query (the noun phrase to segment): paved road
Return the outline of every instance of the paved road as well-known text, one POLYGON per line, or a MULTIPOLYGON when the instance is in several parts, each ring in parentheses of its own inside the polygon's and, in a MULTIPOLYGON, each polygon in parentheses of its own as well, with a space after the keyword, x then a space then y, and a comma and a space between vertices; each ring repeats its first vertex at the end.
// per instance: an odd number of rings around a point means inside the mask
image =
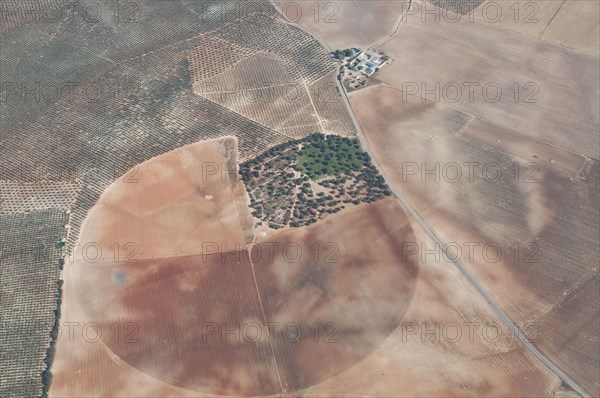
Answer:
POLYGON ((363 149, 371 156, 372 162, 384 178, 389 188, 417 222, 427 233, 446 255, 446 258, 450 260, 470 283, 478 292, 507 327, 512 330, 524 346, 538 359, 561 379, 565 383, 583 397, 589 398, 589 395, 578 385, 547 358, 533 345, 522 331, 511 320, 508 316, 494 301, 473 275, 469 272, 462 261, 458 258, 453 253, 439 236, 393 185, 389 181, 373 154, 352 111, 346 94, 340 82, 336 80, 339 89, 356 128, 363 149))
POLYGON ((395 188, 389 181, 382 169, 377 162, 364 136, 360 127, 355 118, 344 90, 338 80, 338 87, 341 91, 344 101, 356 127, 357 132, 363 148, 371 157, 373 163, 384 178, 389 188, 417 222, 427 233, 446 255, 446 258, 450 260, 465 277, 484 299, 507 327, 512 330, 524 346, 537 358, 560 378, 565 383, 583 397, 587 398, 590 396, 578 385, 547 358, 533 345, 522 331, 511 320, 507 315, 494 301, 473 275, 469 272, 462 261, 454 255, 445 243, 423 218, 395 188))
MULTIPOLYGON (((389 188, 417 222, 427 233, 438 246, 444 251, 446 258, 450 260, 462 274, 477 291, 506 326, 513 331, 522 344, 539 360, 562 380, 566 384, 583 397, 589 398, 588 394, 568 376, 535 347, 521 330, 495 302, 472 274, 468 270, 460 259, 456 257, 439 236, 429 225, 424 219, 389 181, 379 164, 378 164, 354 114, 351 107, 345 91, 340 81, 336 79, 336 84, 340 92, 347 110, 352 119, 362 146, 365 151, 370 155, 373 164, 384 178, 389 188)), ((313 37, 326 49, 330 52, 333 51, 329 47, 316 36, 299 25, 288 20, 293 25, 297 27, 313 37)), ((288 18, 282 14, 286 19, 288 18)))

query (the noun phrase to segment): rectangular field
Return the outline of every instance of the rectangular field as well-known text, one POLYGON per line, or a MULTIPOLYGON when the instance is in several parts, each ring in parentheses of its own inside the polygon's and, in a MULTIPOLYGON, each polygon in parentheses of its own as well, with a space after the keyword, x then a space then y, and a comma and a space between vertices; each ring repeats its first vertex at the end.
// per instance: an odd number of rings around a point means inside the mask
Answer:
MULTIPOLYGON (((434 18, 422 19, 420 14, 408 16, 396 36, 380 47, 387 53, 395 57, 397 62, 380 72, 378 79, 403 90, 406 95, 442 103, 448 107, 541 140, 591 158, 597 158, 600 146, 597 136, 600 125, 598 110, 600 106, 598 91, 600 70, 598 57, 584 54, 496 27, 463 18, 455 24, 442 19, 437 23, 434 18)), ((406 102, 406 96, 400 100, 406 102)))
POLYGON ((503 1, 488 0, 470 14, 470 18, 491 26, 496 26, 508 29, 539 39, 594 55, 599 55, 600 34, 599 29, 600 5, 598 1, 590 0, 525 0, 503 1))
MULTIPOLYGON (((350 100, 374 156, 393 187, 401 192, 445 242, 449 244, 484 287, 513 320, 521 325, 534 321, 541 331, 535 344, 589 392, 597 391, 595 383, 586 367, 574 368, 569 365, 574 358, 580 358, 591 365, 598 360, 597 351, 587 350, 570 320, 574 316, 587 334, 598 334, 598 326, 593 314, 585 310, 576 315, 561 302, 597 272, 600 255, 597 242, 600 237, 598 227, 597 187, 599 182, 599 164, 572 153, 477 119, 438 103, 429 102, 423 103, 417 98, 410 98, 408 103, 401 103, 402 91, 387 87, 377 87, 351 94, 350 100)), ((427 256, 425 249, 437 253, 434 247, 419 247, 419 254, 427 256)), ((597 300, 598 292, 593 296, 586 295, 591 300, 597 300)))
POLYGON ((277 3, 280 11, 291 21, 300 25, 318 37, 332 50, 341 50, 354 47, 367 48, 393 34, 402 15, 406 10, 409 4, 408 0, 387 1, 375 0, 364 1, 360 0, 349 0, 334 2, 324 0, 314 1, 303 1, 297 2, 286 0, 277 3))

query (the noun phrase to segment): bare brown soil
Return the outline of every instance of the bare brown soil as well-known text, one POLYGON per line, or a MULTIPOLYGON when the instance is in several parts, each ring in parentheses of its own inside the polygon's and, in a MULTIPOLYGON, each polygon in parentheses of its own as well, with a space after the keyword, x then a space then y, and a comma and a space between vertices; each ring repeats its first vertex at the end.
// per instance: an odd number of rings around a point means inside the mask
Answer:
MULTIPOLYGON (((87 218, 86 223, 88 227, 79 235, 80 246, 74 250, 75 261, 82 260, 86 246, 98 245, 102 252, 102 261, 114 261, 117 249, 110 249, 116 242, 121 252, 117 260, 168 257, 203 252, 201 242, 232 245, 234 241, 242 246, 252 241, 252 219, 246 207, 246 197, 245 190, 237 174, 237 140, 231 137, 189 145, 143 163, 127 172, 108 188, 87 218)), ((92 248, 88 256, 96 256, 92 248)))
POLYGON ((214 224, 190 213, 171 211, 166 216, 172 224, 188 222, 191 217, 208 235, 198 234, 186 235, 186 229, 175 229, 162 239, 153 240, 157 232, 140 221, 137 228, 123 230, 121 214, 136 211, 149 217, 158 209, 171 208, 182 199, 202 201, 208 191, 215 199, 228 194, 229 201, 215 201, 214 215, 226 209, 238 220, 245 214, 229 207, 231 203, 246 196, 230 181, 220 182, 211 177, 204 183, 197 181, 198 161, 235 159, 235 151, 223 151, 231 139, 200 143, 160 156, 140 166, 138 185, 114 185, 106 191, 83 226, 82 237, 99 237, 98 244, 108 242, 111 233, 128 242, 146 242, 144 255, 115 261, 106 256, 97 261, 77 254, 66 266, 63 322, 78 322, 72 342, 64 333, 58 344, 51 396, 183 396, 208 394, 235 395, 276 395, 292 393, 319 383, 351 367, 377 348, 398 326, 410 302, 417 273, 416 259, 403 259, 402 242, 413 240, 412 229, 398 202, 392 198, 344 211, 306 229, 276 233, 254 245, 250 250, 226 250, 230 247, 244 247, 247 237, 240 223, 214 224), (170 173, 182 160, 182 152, 189 154, 188 167, 170 173), (196 180, 195 195, 182 193, 190 182, 196 180), (225 244, 215 249, 204 245, 222 240, 225 244), (199 246, 207 250, 186 255, 199 246), (163 176, 174 189, 165 189, 163 176))
POLYGON ((520 326, 532 321, 541 330, 534 344, 592 394, 598 389, 597 378, 590 377, 591 369, 598 369, 598 351, 593 349, 595 343, 580 336, 598 335, 597 315, 586 309, 598 300, 587 287, 598 269, 598 210, 597 206, 598 162, 588 160, 565 149, 538 141, 490 123, 477 119, 439 103, 425 102, 416 97, 402 103, 402 91, 387 87, 379 87, 350 95, 351 103, 377 161, 383 168, 391 184, 409 200, 444 241, 460 248, 462 260, 492 296, 520 326), (485 179, 481 168, 490 164, 500 167, 502 178, 485 179), (576 306, 564 304, 565 297, 572 297, 571 301, 588 303, 575 312, 576 306), (455 168, 446 168, 450 164, 458 165, 463 175, 456 181, 455 168), (471 162, 477 165, 470 180, 466 164, 471 162), (573 368, 572 361, 583 361, 585 366, 573 368), (488 253, 482 248, 491 243, 495 247, 488 253), (407 165, 418 168, 416 173, 409 173, 407 165), (471 257, 467 245, 476 245, 471 257), (524 169, 531 162, 535 167, 524 169))
POLYGON ((597 133, 600 127, 598 87, 600 83, 599 61, 597 56, 589 55, 529 37, 501 28, 463 18, 453 23, 442 18, 438 22, 433 18, 423 19, 419 13, 408 17, 394 37, 379 48, 395 58, 395 62, 381 71, 377 78, 404 91, 415 90, 415 97, 441 103, 448 107, 591 158, 596 158, 600 149, 597 133), (473 84, 471 96, 469 86, 464 84, 473 84))
POLYGON ((124 325, 132 323, 138 332, 128 340, 126 335, 117 341, 110 332, 103 336, 103 343, 123 361, 144 373, 177 387, 189 390, 224 395, 267 395, 276 393, 279 389, 276 366, 271 353, 268 339, 263 337, 257 342, 248 341, 237 327, 251 323, 263 325, 262 315, 249 261, 240 253, 230 252, 218 254, 206 254, 157 260, 144 260, 130 265, 120 264, 115 266, 75 264, 79 269, 79 299, 87 319, 96 321, 105 331, 116 323, 124 325), (226 328, 235 331, 230 335, 224 335, 226 328), (217 333, 209 335, 213 328, 217 333))
MULTIPOLYGON (((400 324, 390 336, 370 355, 353 367, 328 380, 305 391, 303 395, 311 397, 334 396, 413 396, 440 397, 465 396, 475 397, 488 396, 551 396, 560 385, 560 380, 536 360, 517 342, 512 332, 502 327, 487 305, 452 264, 442 257, 438 260, 429 254, 423 262, 419 254, 419 270, 411 303, 400 324)), ((414 242, 432 248, 433 243, 424 231, 416 225, 414 229, 414 242)))
POLYGON ((313 2, 299 2, 287 1, 277 2, 280 10, 292 21, 299 24, 318 37, 329 47, 333 50, 357 47, 364 49, 392 34, 396 27, 402 14, 407 9, 408 1, 356 1, 330 2, 322 0, 313 2))
POLYGON ((276 333, 273 346, 284 390, 288 392, 298 391, 323 381, 360 361, 386 339, 398 326, 411 301, 417 270, 417 259, 403 259, 402 244, 413 239, 412 229, 398 202, 390 198, 371 204, 359 206, 326 219, 313 226, 296 231, 285 231, 257 244, 252 248, 253 266, 266 318, 270 321, 285 325, 299 323, 304 333, 311 332, 297 344, 291 344, 284 334, 276 333), (294 247, 300 247, 302 255, 294 262, 294 247), (314 334, 310 328, 320 325, 320 335, 314 334), (272 256, 267 255, 272 245, 276 245, 272 256))
POLYGON ((584 167, 585 161, 584 157, 565 150, 517 133, 512 131, 479 119, 473 119, 463 131, 465 137, 471 138, 482 144, 499 150, 503 152, 510 153, 513 157, 522 159, 526 161, 533 162, 541 168, 546 169, 551 169, 562 174, 572 177, 576 177, 579 171, 584 167))
POLYGON ((523 0, 511 2, 488 0, 471 13, 471 18, 480 22, 495 26, 499 26, 525 34, 532 37, 589 53, 598 55, 600 35, 598 18, 600 14, 600 4, 596 1, 581 0, 575 1, 533 1, 523 0))

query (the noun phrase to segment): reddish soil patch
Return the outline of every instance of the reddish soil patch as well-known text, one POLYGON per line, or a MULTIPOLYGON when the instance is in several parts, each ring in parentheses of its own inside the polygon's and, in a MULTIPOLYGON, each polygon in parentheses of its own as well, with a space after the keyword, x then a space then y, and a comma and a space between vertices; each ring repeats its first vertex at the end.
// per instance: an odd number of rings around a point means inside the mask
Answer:
POLYGON ((440 103, 422 102, 417 97, 402 101, 403 92, 386 86, 355 93, 350 98, 373 155, 394 188, 401 192, 443 240, 454 248, 466 266, 500 306, 521 326, 533 324, 539 331, 534 344, 551 360, 593 396, 597 395, 598 379, 590 376, 598 363, 598 350, 593 350, 594 342, 584 336, 598 335, 598 316, 589 310, 598 299, 598 290, 582 289, 597 274, 598 268, 598 163, 561 148, 464 114, 440 103), (500 172, 493 178, 483 174, 483 168, 493 164, 500 172), (450 165, 463 173, 457 179, 450 165), (467 164, 475 165, 471 175, 467 164), (469 254, 468 245, 476 248, 469 254), (496 251, 483 250, 486 245, 496 251), (586 365, 574 366, 575 361, 586 365), (564 300, 571 297, 571 305, 564 300))
MULTIPOLYGON (((103 333, 94 341, 78 335, 74 342, 59 340, 52 396, 106 395, 111 396, 150 396, 214 394, 247 396, 291 394, 321 382, 354 365, 374 350, 396 329, 410 302, 417 271, 416 259, 403 259, 402 242, 412 239, 412 229, 399 203, 391 198, 343 211, 308 228, 281 231, 245 250, 226 250, 235 247, 243 247, 247 235, 242 227, 247 210, 230 205, 246 197, 235 181, 208 180, 186 188, 163 190, 160 175, 187 182, 195 180, 196 166, 177 170, 182 173, 153 173, 154 178, 140 178, 131 195, 119 184, 108 189, 83 226, 81 237, 100 237, 103 244, 111 241, 111 234, 116 234, 124 241, 149 241, 143 232, 159 237, 159 229, 144 229, 145 222, 156 224, 151 216, 159 211, 169 227, 179 222, 199 225, 197 234, 186 235, 186 229, 172 228, 170 234, 145 246, 144 255, 115 261, 105 256, 99 261, 86 260, 82 253, 76 256, 65 268, 65 300, 63 320, 84 325, 91 322, 103 333), (199 218, 186 219, 194 213, 178 212, 179 200, 202 202, 209 186, 214 199, 228 196, 232 202, 217 199, 212 215, 227 211, 224 225, 199 218), (137 228, 121 226, 123 213, 135 213, 139 219, 137 228), (191 254, 173 255, 173 244, 179 253, 189 250, 191 254), (90 369, 94 363, 102 367, 98 374, 90 369), (206 246, 222 240, 225 245, 206 246)), ((187 162, 195 166, 201 159, 215 161, 229 152, 223 150, 223 142, 213 141, 196 145, 187 162)), ((173 170, 180 162, 178 150, 151 160, 141 170, 173 170)), ((94 330, 87 330, 86 337, 97 337, 94 330)))
POLYGON ((368 205, 362 205, 324 220, 306 229, 284 232, 259 243, 252 248, 253 265, 266 317, 269 321, 290 326, 281 333, 275 333, 274 350, 284 388, 288 392, 297 391, 319 383, 360 361, 380 344, 395 330, 411 302, 417 270, 417 260, 403 258, 403 243, 414 240, 412 229, 400 205, 395 199, 390 198, 368 205), (290 344, 294 335, 299 335, 297 344, 290 344))

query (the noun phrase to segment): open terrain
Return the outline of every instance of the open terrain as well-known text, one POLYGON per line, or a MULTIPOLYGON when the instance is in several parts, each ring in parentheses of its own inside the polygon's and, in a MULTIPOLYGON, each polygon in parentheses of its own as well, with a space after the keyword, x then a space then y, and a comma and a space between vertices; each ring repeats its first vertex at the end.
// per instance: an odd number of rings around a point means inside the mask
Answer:
MULTIPOLYGON (((307 45, 300 50, 311 49, 315 62, 304 62, 300 52, 286 52, 287 62, 300 65, 294 78, 310 78, 313 87, 334 70, 323 66, 323 60, 332 65, 326 53, 312 37, 284 23, 276 13, 265 13, 251 6, 262 3, 214 2, 146 0, 141 4, 118 5, 81 0, 74 3, 59 1, 3 1, 0 43, 0 61, 2 72, 0 111, 0 181, 3 216, 32 218, 37 226, 38 214, 57 211, 67 218, 52 226, 64 230, 59 238, 66 238, 65 255, 73 254, 83 220, 105 190, 118 179, 135 179, 133 167, 161 154, 201 141, 234 136, 238 138, 240 161, 250 159, 269 148, 289 140, 290 131, 279 132, 194 93, 196 50, 201 42, 208 42, 208 33, 217 30, 236 48, 251 48, 254 52, 288 45, 290 37, 307 45), (93 7, 100 7, 101 18, 90 17, 93 7)), ((43 237, 40 231, 39 259, 28 259, 29 245, 37 244, 37 240, 13 247, 12 271, 2 272, 2 284, 14 285, 13 278, 31 267, 42 271, 30 286, 40 294, 36 298, 22 289, 13 289, 14 301, 29 308, 35 304, 41 311, 34 311, 27 321, 36 325, 35 333, 7 328, 20 342, 3 339, 8 355, 23 358, 22 362, 14 362, 10 372, 3 372, 0 380, 1 396, 39 395, 50 379, 41 377, 46 368, 45 351, 51 346, 54 310, 58 310, 57 300, 60 272, 56 269, 60 253, 48 260, 43 253, 57 243, 57 236, 43 237), (32 347, 29 356, 18 354, 20 347, 32 347)), ((353 127, 344 108, 338 104, 332 107, 315 104, 322 111, 321 124, 351 135, 353 127)), ((0 319, 13 318, 12 306, 3 306, 0 319)), ((220 67, 229 66, 228 55, 220 54, 216 61, 220 67)), ((304 114, 313 115, 315 109, 307 101, 304 114)), ((24 221, 23 236, 29 236, 29 221, 24 221)), ((126 214, 137 226, 139 214, 126 214)), ((300 134, 314 133, 314 126, 307 126, 300 134)), ((182 193, 191 186, 179 186, 182 193)))
MULTIPOLYGON (((422 252, 407 254, 407 258, 413 258, 419 261, 419 269, 411 302, 400 324, 374 352, 353 367, 318 385, 306 390, 304 395, 309 397, 338 396, 418 396, 437 397, 460 396, 476 397, 487 396, 551 396, 559 389, 560 380, 526 351, 511 331, 504 327, 482 298, 468 284, 452 263, 448 262, 443 255, 433 256, 434 243, 419 226, 415 226, 412 242, 418 246, 425 245, 431 252, 426 256, 422 252)), ((535 328, 528 328, 528 336, 534 340, 539 337, 535 328)))
POLYGON ((0 397, 49 396, 55 397, 228 396, 576 396, 557 376, 561 369, 591 396, 600 395, 598 264, 600 260, 598 190, 600 184, 598 2, 579 0, 497 2, 480 0, 281 2, 276 9, 269 1, 150 0, 127 2, 9 0, 0 3, 0 231, 0 397), (395 61, 374 75, 368 86, 347 96, 336 82, 338 69, 328 50, 373 47, 395 61), (500 306, 538 349, 560 369, 552 371, 508 329, 496 305, 500 306), (442 237, 473 277, 448 260, 432 239, 442 237), (87 12, 97 7, 102 11, 96 20, 87 12), (490 21, 499 6, 501 18, 490 21))
POLYGON ((104 261, 115 257, 115 250, 108 249, 116 242, 121 246, 133 243, 120 254, 133 258, 166 257, 203 252, 198 242, 236 243, 244 244, 252 241, 252 220, 247 209, 247 197, 237 173, 237 141, 233 136, 207 141, 186 146, 136 166, 108 188, 106 192, 98 201, 86 220, 87 229, 79 235, 80 248, 74 249, 74 261, 80 261, 85 252, 82 247, 92 242, 102 248, 102 256, 96 261, 104 261))
POLYGON ((381 165, 392 186, 403 194, 452 248, 498 302, 520 326, 528 322, 537 322, 542 334, 534 343, 592 392, 597 388, 597 378, 592 376, 587 368, 598 368, 597 344, 585 336, 598 334, 598 313, 582 311, 577 330, 573 330, 572 311, 562 302, 593 282, 598 270, 598 211, 597 206, 598 162, 481 120, 438 103, 422 102, 417 97, 399 106, 403 93, 396 88, 378 87, 351 95, 351 102, 368 141, 373 150, 374 161, 381 165), (576 369, 568 366, 576 358, 584 364, 576 369))
POLYGON ((438 23, 433 19, 423 20, 419 14, 408 16, 394 37, 377 48, 397 59, 394 63, 381 71, 377 79, 404 91, 406 96, 400 98, 402 105, 411 97, 441 103, 447 107, 541 140, 587 157, 596 158, 600 148, 597 136, 600 122, 597 110, 600 106, 598 88, 600 80, 598 57, 561 47, 504 29, 464 18, 455 23, 441 19, 438 23))
MULTIPOLYGON (((405 213, 396 199, 388 199, 348 209, 305 228, 283 230, 246 247, 229 239, 216 247, 200 234, 191 239, 184 228, 171 232, 170 238, 154 244, 141 256, 96 262, 77 256, 65 266, 65 296, 63 321, 78 323, 72 341, 65 335, 59 340, 52 396, 107 395, 121 397, 145 395, 202 396, 206 394, 310 396, 392 395, 398 391, 427 396, 546 395, 559 388, 560 381, 527 353, 456 270, 443 259, 411 252, 409 245, 433 244, 405 213), (182 235, 206 250, 202 253, 154 258, 153 253, 169 251, 182 235)), ((138 232, 124 230, 117 219, 106 214, 106 202, 115 215, 135 204, 152 215, 152 207, 163 208, 159 202, 149 205, 145 197, 156 186, 155 179, 139 179, 141 187, 114 184, 101 198, 84 225, 81 236, 94 236, 98 230, 96 211, 105 213, 102 231, 112 231, 128 242, 143 239, 138 232), (126 195, 128 189, 147 191, 146 195, 126 195)), ((151 160, 141 169, 158 170, 160 165, 169 166, 186 151, 196 159, 213 158, 220 144, 218 140, 175 151, 151 160)), ((208 225, 212 234, 244 237, 241 225, 208 225)), ((197 180, 198 167, 190 167, 178 174, 182 181, 197 180)), ((205 183, 198 182, 195 199, 202 202, 206 187, 219 183, 210 179, 205 183)), ((228 192, 231 181, 221 181, 221 188, 228 192)), ((175 190, 168 190, 178 199, 189 201, 175 190)), ((219 208, 226 209, 228 202, 215 201, 219 208)), ((172 213, 175 221, 189 216, 172 213)))
POLYGON ((522 0, 513 2, 488 0, 470 14, 471 19, 488 24, 498 26, 512 30, 549 42, 595 55, 599 55, 600 35, 600 24, 597 17, 600 12, 600 5, 597 1, 579 0, 568 0, 550 1, 546 0, 534 1, 526 1, 522 0))
POLYGON ((313 2, 296 2, 286 1, 277 2, 278 8, 289 20, 302 26, 322 40, 330 49, 342 49, 354 47, 366 48, 392 34, 396 28, 402 15, 406 10, 409 4, 408 0, 388 1, 365 1, 355 0, 336 2, 322 0, 313 2))
POLYGON ((398 202, 390 198, 344 211, 306 229, 285 231, 249 246, 243 222, 249 208, 230 206, 246 197, 237 180, 221 179, 221 174, 211 174, 206 181, 200 178, 201 162, 236 161, 232 138, 195 144, 152 159, 139 167, 139 181, 134 184, 113 184, 91 210, 65 271, 65 300, 62 320, 82 325, 91 324, 103 331, 102 336, 79 330, 72 342, 63 335, 58 344, 51 396, 85 396, 90 395, 137 396, 140 382, 148 394, 188 395, 194 393, 241 395, 270 395, 293 393, 321 382, 362 360, 396 329, 410 303, 417 273, 417 259, 403 257, 402 242, 413 239, 412 229, 398 202), (79 249, 88 239, 101 247, 111 240, 139 243, 140 252, 96 256, 79 249), (194 203, 203 204, 209 192, 215 205, 203 213, 194 213, 194 203), (172 224, 164 224, 163 239, 157 239, 153 225, 162 219, 172 224), (123 225, 122 215, 137 212, 146 216, 123 225), (231 214, 232 223, 212 223, 211 216, 231 214), (91 362, 103 364, 101 370, 112 378, 98 378, 91 362), (198 233, 185 227, 189 219, 195 219, 198 233), (163 191, 170 200, 165 205, 155 191, 163 191))
MULTIPOLYGON (((204 321, 220 322, 219 311, 236 304, 217 299, 208 301, 213 312, 200 313, 194 304, 202 293, 208 298, 219 295, 231 284, 239 283, 235 290, 246 288, 251 297, 256 294, 248 276, 239 278, 239 272, 251 270, 233 261, 226 268, 217 253, 206 259, 206 251, 241 250, 252 238, 252 224, 248 224, 247 197, 237 175, 237 141, 231 137, 194 144, 172 151, 133 168, 124 175, 135 176, 135 180, 120 180, 110 186, 91 210, 65 268, 65 300, 63 322, 93 323, 104 331, 104 339, 91 342, 80 329, 75 341, 64 338, 58 343, 58 354, 53 369, 55 376, 51 395, 60 396, 106 395, 111 396, 136 396, 139 382, 153 394, 172 394, 178 391, 172 384, 188 388, 199 387, 201 381, 215 391, 219 387, 217 375, 195 378, 192 382, 176 381, 187 377, 184 373, 197 368, 201 354, 183 345, 193 343, 204 321), (155 360, 169 352, 177 355, 171 344, 181 344, 180 349, 188 353, 190 362, 155 360), (87 364, 98 361, 106 364, 108 374, 113 376, 105 383, 104 378, 94 379, 95 367, 87 364), (142 318, 149 310, 156 315, 169 314, 181 330, 173 331, 174 325, 162 319, 142 318), (115 322, 119 325, 113 336, 108 332, 115 322), (193 309, 198 313, 191 317, 184 315, 193 309), (155 326, 160 324, 166 327, 161 333, 155 326), (154 357, 159 346, 165 351, 154 357), (188 330, 189 340, 180 334, 188 330), (192 324, 180 323, 187 318, 192 324), (122 358, 116 363, 109 358, 122 358), (170 300, 163 300, 166 293, 170 300)), ((239 387, 256 393, 259 385, 239 387)), ((232 313, 236 321, 244 319, 238 314, 232 313)), ((238 303, 254 300, 240 298, 238 303)))

